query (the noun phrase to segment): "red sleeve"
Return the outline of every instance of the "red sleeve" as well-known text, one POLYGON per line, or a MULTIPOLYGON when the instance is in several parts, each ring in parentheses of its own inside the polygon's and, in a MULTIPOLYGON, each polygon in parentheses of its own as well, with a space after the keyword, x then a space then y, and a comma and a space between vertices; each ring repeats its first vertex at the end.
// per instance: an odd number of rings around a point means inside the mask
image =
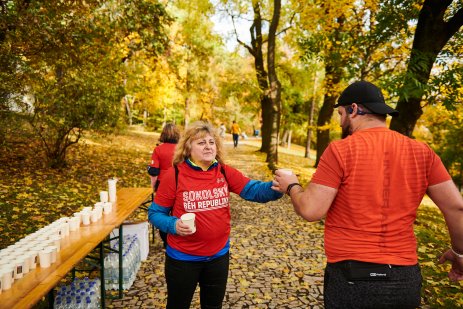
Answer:
POLYGON ((175 171, 174 167, 170 167, 167 171, 157 190, 154 198, 154 202, 160 206, 169 207, 173 207, 175 200, 176 191, 175 175, 175 171))
POLYGON ((429 186, 441 183, 445 181, 451 180, 451 177, 442 162, 440 158, 433 150, 429 148, 429 150, 433 153, 431 154, 432 156, 431 161, 432 161, 429 172, 428 181, 428 186, 429 186))
POLYGON ((241 172, 234 168, 227 165, 223 165, 227 182, 228 183, 229 191, 239 195, 243 189, 247 184, 250 180, 251 179, 245 176, 241 173, 241 172))
POLYGON ((151 163, 150 165, 151 167, 160 168, 160 167, 159 146, 153 150, 153 151, 151 159, 151 163))
POLYGON ((326 148, 326 149, 322 155, 315 173, 314 174, 311 181, 318 184, 328 186, 333 188, 338 189, 341 183, 344 174, 341 161, 338 153, 332 143, 326 148))

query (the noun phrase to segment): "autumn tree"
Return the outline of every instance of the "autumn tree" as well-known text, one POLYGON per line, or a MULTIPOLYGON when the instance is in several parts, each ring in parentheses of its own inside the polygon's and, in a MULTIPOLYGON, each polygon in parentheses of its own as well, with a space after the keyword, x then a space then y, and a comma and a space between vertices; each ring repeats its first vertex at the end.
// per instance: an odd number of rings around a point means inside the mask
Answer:
POLYGON ((404 59, 405 42, 409 35, 409 29, 407 23, 410 14, 413 10, 414 1, 405 1, 398 7, 394 1, 363 1, 359 2, 345 1, 313 1, 305 6, 301 14, 301 21, 304 36, 299 41, 307 59, 316 58, 324 62, 324 102, 319 111, 317 123, 317 153, 316 166, 330 139, 330 123, 334 111, 333 107, 340 93, 349 81, 353 79, 368 79, 373 80, 377 83, 387 79, 381 76, 390 74, 399 68, 404 59))
POLYGON ((262 124, 261 128, 262 134, 262 142, 260 151, 267 153, 267 161, 271 169, 275 169, 278 161, 278 150, 279 128, 281 105, 281 84, 278 78, 276 69, 278 62, 276 58, 277 52, 276 44, 278 35, 284 32, 284 28, 289 26, 286 20, 290 14, 282 10, 280 0, 275 0, 270 4, 257 0, 252 0, 251 3, 245 3, 238 1, 223 1, 225 8, 232 20, 234 26, 237 42, 248 51, 254 60, 254 66, 256 74, 256 78, 261 94, 261 102, 262 124), (251 16, 251 25, 249 29, 251 38, 249 44, 240 38, 236 29, 236 24, 247 15, 251 16), (282 23, 281 16, 285 16, 285 22, 282 23), (278 27, 280 23, 284 25, 282 30, 278 27))
POLYGON ((41 141, 51 167, 62 167, 65 163, 66 152, 69 146, 78 142, 85 130, 92 129, 102 129, 114 126, 118 119, 120 102, 123 95, 122 71, 124 59, 141 49, 156 55, 162 50, 165 43, 163 32, 163 27, 168 20, 162 5, 148 1, 108 1, 102 4, 98 1, 83 1, 50 3, 49 1, 2 1, 3 9, 2 13, 1 49, 6 52, 4 59, 12 74, 5 84, 10 85, 15 78, 21 81, 3 91, 7 97, 22 97, 18 101, 23 102, 23 94, 27 94, 30 99, 26 104, 16 105, 16 110, 21 111, 27 115, 32 128, 41 141))
MULTIPOLYGON (((411 137, 417 121, 423 113, 421 103, 425 96, 432 96, 432 88, 428 84, 433 66, 444 47, 455 34, 459 39, 455 44, 460 45, 460 58, 461 56, 461 45, 462 33, 457 33, 463 24, 463 5, 461 1, 443 0, 425 0, 421 8, 419 15, 407 69, 399 95, 400 97, 397 105, 397 109, 400 113, 399 117, 393 119, 391 123, 390 128, 411 137)), ((461 81, 455 80, 447 86, 456 89, 462 86, 461 81)), ((443 57, 449 59, 453 58, 458 59, 458 55, 444 54, 443 57)))
POLYGON ((441 104, 437 104, 424 107, 425 114, 417 121, 417 137, 425 139, 441 158, 444 164, 461 190, 463 183, 463 158, 461 154, 463 151, 463 143, 461 142, 463 134, 463 106, 457 105, 450 109, 441 104))

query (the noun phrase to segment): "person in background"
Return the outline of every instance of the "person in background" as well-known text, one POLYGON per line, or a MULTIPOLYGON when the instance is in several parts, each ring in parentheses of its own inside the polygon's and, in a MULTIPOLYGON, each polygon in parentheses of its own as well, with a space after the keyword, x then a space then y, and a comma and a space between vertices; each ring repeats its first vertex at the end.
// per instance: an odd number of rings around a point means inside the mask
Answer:
POLYGON ((221 123, 219 127, 219 135, 223 140, 225 137, 226 132, 226 128, 224 124, 224 123, 221 123))
POLYGON ((231 131, 233 138, 234 148, 237 148, 238 144, 239 137, 241 132, 241 130, 239 126, 234 119, 231 129, 231 131))
POLYGON ((163 177, 165 172, 171 167, 175 149, 176 146, 180 137, 180 133, 178 129, 175 125, 170 123, 166 123, 161 133, 159 140, 160 144, 155 147, 152 154, 151 158, 151 162, 148 166, 148 173, 151 179, 151 186, 155 193, 163 177))
POLYGON ((159 229, 168 233, 165 263, 165 273, 168 294, 167 309, 189 309, 196 287, 199 282, 201 308, 221 308, 226 289, 229 266, 230 231, 231 225, 229 198, 231 191, 246 200, 263 203, 281 198, 282 194, 271 189, 272 183, 249 179, 239 171, 224 163, 222 141, 217 132, 209 123, 200 121, 190 125, 180 140, 175 153, 173 163, 174 167, 168 170, 148 211, 149 220, 159 229), (179 219, 185 213, 195 213, 196 231, 193 233, 189 226, 179 219))
POLYGON ((398 112, 386 105, 381 90, 371 83, 364 81, 352 83, 343 91, 337 104, 343 135, 343 140, 332 142, 323 154, 315 174, 305 189, 301 187, 296 176, 276 172, 274 188, 289 195, 296 213, 309 221, 319 220, 326 215, 325 228, 325 251, 327 258, 324 281, 324 296, 325 308, 420 308, 421 275, 417 255, 417 245, 413 227, 422 198, 427 193, 443 213, 451 239, 450 249, 444 252, 439 262, 443 263, 447 261, 451 263, 449 278, 454 281, 463 280, 463 199, 440 159, 427 145, 386 128, 386 114, 397 116, 398 112))
MULTIPOLYGON (((164 127, 159 138, 160 144, 154 148, 151 158, 151 162, 148 166, 148 173, 151 179, 151 186, 156 193, 158 187, 164 176, 166 172, 172 165, 175 148, 177 144, 180 137, 180 133, 177 127, 173 124, 167 123, 164 127)), ((160 230, 159 234, 166 248, 167 234, 160 230)))

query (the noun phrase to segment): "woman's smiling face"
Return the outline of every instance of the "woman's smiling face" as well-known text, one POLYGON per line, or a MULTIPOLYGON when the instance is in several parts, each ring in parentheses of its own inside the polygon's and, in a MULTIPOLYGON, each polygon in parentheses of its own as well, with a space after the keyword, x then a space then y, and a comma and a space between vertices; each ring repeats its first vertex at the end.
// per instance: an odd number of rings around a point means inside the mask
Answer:
POLYGON ((211 135, 207 134, 205 136, 194 140, 191 143, 191 150, 190 159, 204 170, 206 170, 212 163, 215 159, 217 151, 216 143, 214 138, 211 135))

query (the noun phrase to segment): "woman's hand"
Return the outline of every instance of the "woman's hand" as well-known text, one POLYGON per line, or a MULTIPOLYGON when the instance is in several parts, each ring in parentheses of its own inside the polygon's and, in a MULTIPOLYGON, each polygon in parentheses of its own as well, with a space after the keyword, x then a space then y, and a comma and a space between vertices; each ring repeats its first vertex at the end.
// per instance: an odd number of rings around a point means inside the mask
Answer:
POLYGON ((289 175, 276 169, 274 179, 272 182, 272 189, 281 193, 286 193, 287 188, 289 184, 294 183, 299 183, 297 176, 293 174, 289 175))
POLYGON ((176 222, 176 234, 180 236, 187 236, 193 234, 193 232, 190 227, 186 224, 180 219, 179 218, 176 222))

